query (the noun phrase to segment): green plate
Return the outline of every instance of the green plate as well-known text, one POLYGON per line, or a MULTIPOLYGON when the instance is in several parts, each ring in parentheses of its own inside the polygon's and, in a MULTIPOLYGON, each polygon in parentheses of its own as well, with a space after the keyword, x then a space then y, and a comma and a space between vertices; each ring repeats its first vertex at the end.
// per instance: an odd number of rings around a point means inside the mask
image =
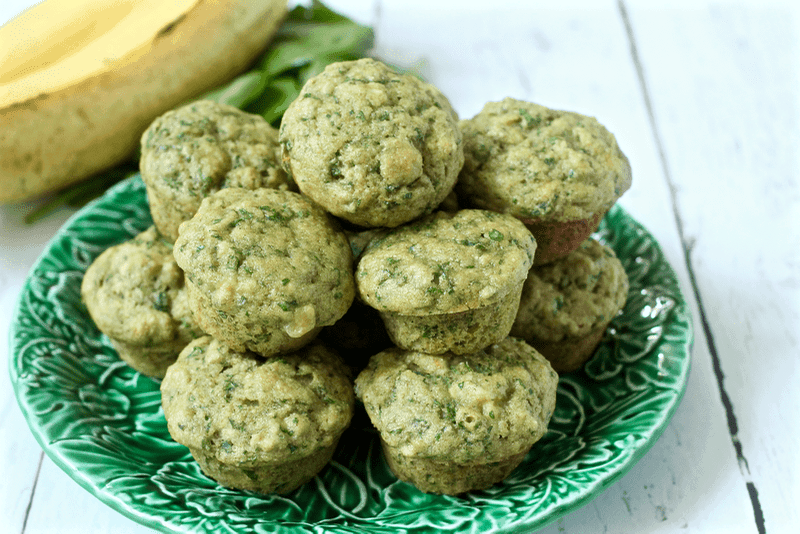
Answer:
POLYGON ((619 207, 612 208, 596 235, 614 249, 625 266, 631 282, 627 306, 610 327, 598 351, 581 372, 560 378, 556 410, 548 432, 506 481, 488 490, 457 497, 428 495, 396 479, 385 465, 375 433, 359 421, 345 434, 332 463, 313 480, 287 496, 267 496, 225 489, 203 475, 186 449, 170 438, 160 405, 159 383, 128 368, 93 324, 79 296, 83 272, 102 251, 139 233, 151 224, 144 186, 139 176, 123 181, 70 219, 54 237, 33 268, 22 291, 11 326, 10 373, 18 402, 36 439, 50 458, 77 482, 108 505, 140 523, 165 532, 409 532, 450 531, 482 533, 527 530, 540 527, 589 501, 631 467, 658 438, 678 405, 687 381, 692 340, 691 320, 675 276, 653 237, 619 207))

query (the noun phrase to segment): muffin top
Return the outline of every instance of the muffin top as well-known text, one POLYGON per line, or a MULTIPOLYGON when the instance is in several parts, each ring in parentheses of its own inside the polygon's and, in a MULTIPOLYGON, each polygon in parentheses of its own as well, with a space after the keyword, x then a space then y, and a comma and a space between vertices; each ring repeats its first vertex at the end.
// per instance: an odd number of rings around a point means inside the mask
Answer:
POLYGON ((356 395, 361 401, 384 442, 404 455, 446 460, 458 463, 488 463, 525 451, 544 434, 555 406, 558 377, 544 357, 522 340, 510 337, 475 353, 457 356, 451 353, 432 355, 392 348, 373 356, 366 369, 359 374, 355 382, 356 395))
POLYGON ((539 339, 545 341, 559 341, 567 337, 583 336, 608 321, 624 307, 629 286, 628 279, 623 266, 611 248, 589 237, 577 250, 562 258, 546 265, 533 267, 524 285, 519 309, 511 334, 529 339, 539 339))
MULTIPOLYGON (((183 213, 183 220, 189 219, 196 211, 202 199, 217 190, 228 187, 252 189, 263 187, 291 189, 296 187, 280 165, 280 148, 277 131, 261 116, 244 112, 232 106, 208 101, 197 101, 166 113, 156 119, 141 136, 141 172, 148 189, 171 207, 183 213)), ((175 236, 166 235, 174 240, 175 236)))
POLYGON ((329 215, 299 193, 269 189, 250 190, 229 188, 220 191, 204 199, 196 215, 180 226, 180 234, 173 251, 176 260, 199 292, 209 296, 213 309, 206 312, 232 318, 241 324, 273 325, 293 338, 299 338, 315 328, 332 324, 347 311, 355 294, 350 247, 344 233, 338 229, 329 215))
POLYGON ((562 221, 587 219, 597 212, 605 212, 631 185, 631 172, 629 162, 619 148, 613 135, 594 118, 571 112, 553 110, 540 105, 510 98, 497 102, 489 102, 475 117, 460 122, 464 138, 465 162, 456 187, 460 201, 467 205, 511 214, 524 219, 562 221))
POLYGON ((414 76, 399 74, 381 62, 367 58, 331 64, 321 73, 307 82, 285 113, 280 128, 280 139, 284 165, 302 191, 333 214, 363 227, 393 227, 432 211, 452 189, 463 162, 462 141, 456 115, 447 99, 438 89, 414 76))
POLYGON ((417 316, 459 312, 490 305, 500 300, 524 280, 532 263, 537 244, 532 235, 520 221, 508 215, 481 210, 462 210, 453 213, 440 211, 395 229, 371 241, 362 254, 356 270, 356 281, 360 298, 377 310, 417 316))
POLYGON ((193 321, 186 303, 186 292, 183 273, 173 258, 171 245, 152 226, 131 240, 107 249, 95 259, 85 273, 81 287, 81 296, 94 322, 101 331, 114 340, 135 346, 155 347, 175 341, 187 343, 202 333, 193 321))
POLYGON ((194 341, 185 348, 168 371, 161 385, 162 403, 170 434, 178 442, 192 449, 201 449, 213 453, 220 462, 236 465, 294 460, 331 445, 348 426, 352 416, 354 401, 352 383, 347 370, 336 354, 317 342, 292 353, 263 359, 251 352, 236 352, 207 335, 194 341))

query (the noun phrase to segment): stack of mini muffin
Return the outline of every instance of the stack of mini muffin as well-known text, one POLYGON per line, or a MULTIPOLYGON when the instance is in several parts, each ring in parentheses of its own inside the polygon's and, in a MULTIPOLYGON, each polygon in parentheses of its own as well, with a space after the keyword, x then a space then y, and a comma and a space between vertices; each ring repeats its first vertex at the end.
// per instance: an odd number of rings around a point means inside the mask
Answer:
POLYGON ((360 298, 379 311, 394 346, 374 356, 356 379, 356 392, 380 435, 387 461, 396 475, 427 492, 454 494, 486 488, 504 479, 522 460, 531 447, 544 434, 555 406, 557 375, 541 355, 523 341, 508 337, 519 305, 522 288, 537 246, 530 232, 516 218, 487 210, 466 210, 438 212, 402 226, 369 243, 357 264, 356 281, 360 298))
POLYGON ((205 198, 194 216, 182 224, 172 253, 185 275, 192 315, 208 335, 189 344, 167 371, 161 386, 163 408, 172 437, 189 448, 205 473, 227 486, 264 492, 286 493, 306 482, 327 464, 352 417, 354 402, 351 375, 337 354, 314 340, 322 326, 333 324, 345 314, 354 296, 351 253, 347 240, 327 213, 298 193, 265 188, 257 189, 226 188, 205 198))
POLYGON ((339 320, 349 308, 354 296, 352 257, 348 240, 330 215, 300 193, 281 168, 278 132, 259 117, 214 102, 197 102, 167 113, 152 124, 142 137, 142 172, 155 225, 136 239, 105 251, 88 269, 81 289, 91 315, 132 367, 161 381, 162 403, 171 436, 189 449, 204 472, 225 486, 267 493, 286 493, 305 483, 330 461, 339 439, 351 420, 355 403, 351 373, 337 353, 314 339, 322 328, 339 320))
POLYGON ((190 104, 159 117, 143 135, 141 168, 155 225, 137 239, 104 252, 87 272, 81 292, 93 319, 133 368, 162 380, 162 403, 171 436, 188 447, 206 474, 227 486, 267 493, 291 491, 314 476, 328 461, 352 417, 356 395, 380 434, 388 464, 397 476, 427 492, 454 494, 488 487, 506 478, 546 430, 554 409, 559 369, 577 368, 591 353, 583 328, 597 340, 622 304, 627 282, 613 252, 588 238, 604 214, 630 183, 630 170, 613 137, 593 119, 510 99, 488 105, 476 118, 460 122, 445 96, 433 86, 371 59, 332 64, 307 83, 285 113, 279 133, 259 117, 211 101, 190 104), (564 339, 577 333, 583 340, 565 348, 564 339))
POLYGON ((613 135, 594 118, 571 112, 553 110, 531 103, 508 98, 489 103, 474 118, 460 122, 465 142, 465 162, 456 187, 461 204, 510 214, 522 220, 534 235, 538 245, 534 265, 526 281, 518 315, 510 334, 525 339, 545 356, 559 373, 578 370, 595 350, 610 322, 623 307, 627 298, 628 280, 622 265, 611 249, 590 237, 605 214, 631 184, 631 170, 628 160, 619 148, 613 135))

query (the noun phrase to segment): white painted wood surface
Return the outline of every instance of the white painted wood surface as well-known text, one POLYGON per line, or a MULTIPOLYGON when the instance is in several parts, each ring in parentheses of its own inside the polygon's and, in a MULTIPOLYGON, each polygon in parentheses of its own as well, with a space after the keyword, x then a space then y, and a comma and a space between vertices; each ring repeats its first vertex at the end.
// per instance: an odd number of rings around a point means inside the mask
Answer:
MULTIPOLYGON (((413 66, 446 93, 462 118, 474 115, 486 101, 512 96, 596 116, 616 135, 634 170, 633 186, 619 202, 657 238, 678 276, 694 317, 696 334, 692 369, 684 399, 660 440, 631 470, 590 503, 543 528, 541 533, 712 532, 796 532, 800 523, 800 295, 800 9, 790 2, 754 0, 745 2, 624 0, 539 2, 527 0, 329 0, 326 4, 376 29, 376 56, 404 66, 413 66)), ((5 370, 0 376, 0 533, 100 532, 141 533, 149 531, 93 498, 44 456, 19 412, 5 370)), ((31 227, 21 219, 36 203, 0 207, 0 364, 7 370, 9 319, 26 274, 49 238, 72 212, 66 209, 31 227)), ((33 0, 2 0, 0 23, 33 0)))

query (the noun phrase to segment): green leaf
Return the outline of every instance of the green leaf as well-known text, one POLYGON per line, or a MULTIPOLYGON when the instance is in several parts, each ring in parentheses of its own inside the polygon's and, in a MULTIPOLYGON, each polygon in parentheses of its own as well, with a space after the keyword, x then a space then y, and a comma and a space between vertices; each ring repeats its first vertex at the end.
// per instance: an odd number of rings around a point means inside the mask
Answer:
POLYGON ((279 120, 289 105, 299 94, 302 85, 293 77, 287 76, 273 80, 267 88, 253 101, 244 109, 249 112, 262 115, 268 122, 273 123, 279 120))
POLYGON ((26 224, 32 224, 44 218, 62 206, 81 207, 93 199, 98 197, 107 189, 114 184, 134 174, 137 169, 133 162, 126 162, 109 170, 96 175, 84 181, 74 184, 56 192, 47 200, 32 211, 25 215, 24 220, 26 224))
POLYGON ((333 23, 286 23, 286 32, 279 35, 271 48, 263 58, 262 67, 268 75, 275 75, 306 64, 315 60, 325 59, 327 63, 340 60, 344 57, 362 56, 372 46, 374 38, 372 29, 348 21, 333 23))
POLYGON ((291 11, 267 50, 257 62, 255 69, 200 97, 230 104, 249 112, 260 114, 270 123, 277 123, 290 103, 299 95, 300 88, 312 77, 320 73, 330 63, 358 59, 365 56, 374 43, 373 29, 361 25, 331 10, 320 2, 314 1, 310 7, 298 6, 291 11))
POLYGON ((349 21, 350 19, 330 9, 318 0, 313 0, 311 7, 297 6, 292 12, 289 18, 291 20, 297 20, 320 23, 333 23, 345 21, 349 21))
POLYGON ((256 71, 251 71, 237 77, 226 85, 218 88, 204 95, 202 98, 234 106, 241 109, 259 97, 267 88, 269 80, 263 73, 256 71))

